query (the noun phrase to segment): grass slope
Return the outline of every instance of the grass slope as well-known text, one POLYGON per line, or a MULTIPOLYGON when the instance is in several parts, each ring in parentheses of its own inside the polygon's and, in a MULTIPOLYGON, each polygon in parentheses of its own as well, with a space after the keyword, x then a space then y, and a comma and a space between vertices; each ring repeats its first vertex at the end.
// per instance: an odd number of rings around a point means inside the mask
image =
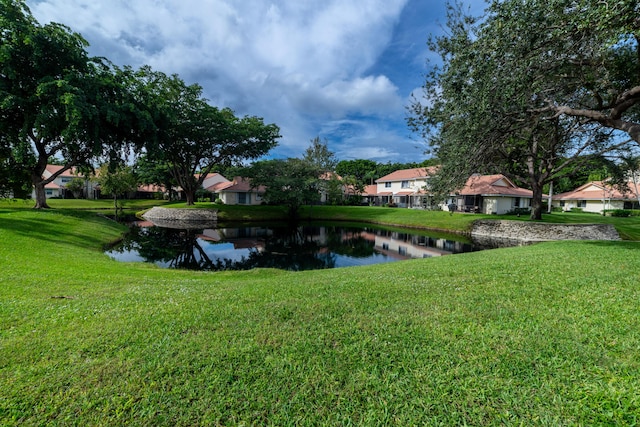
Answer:
POLYGON ((100 253, 102 245, 119 237, 123 227, 88 213, 0 209, 0 425, 511 425, 635 425, 640 421, 640 292, 638 281, 640 244, 632 242, 559 242, 366 267, 295 273, 271 270, 227 273, 205 273, 165 270, 146 265, 117 263, 100 253))

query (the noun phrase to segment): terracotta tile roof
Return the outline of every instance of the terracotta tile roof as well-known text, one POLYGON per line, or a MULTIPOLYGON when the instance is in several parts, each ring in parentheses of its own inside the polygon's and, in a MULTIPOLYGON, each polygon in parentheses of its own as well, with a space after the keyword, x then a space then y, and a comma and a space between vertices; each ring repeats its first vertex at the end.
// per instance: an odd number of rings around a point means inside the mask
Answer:
POLYGON ((45 185, 45 189, 58 189, 62 188, 61 186, 57 184, 53 181, 45 185))
POLYGON ((218 192, 232 186, 234 182, 226 181, 224 182, 219 182, 213 185, 206 188, 206 190, 213 192, 218 192))
MULTIPOLYGON (((572 191, 558 194, 552 197, 555 200, 601 200, 604 198, 618 200, 628 200, 637 196, 631 191, 622 192, 617 188, 601 181, 593 181, 585 184, 572 191)), ((630 181, 629 186, 630 190, 634 188, 634 184, 630 181)))
POLYGON ((527 197, 531 198, 533 193, 532 191, 518 187, 502 174, 490 175, 476 175, 478 174, 470 176, 464 187, 457 193, 460 195, 472 195, 495 196, 504 196, 527 197))
POLYGON ((438 168, 437 166, 433 166, 433 167, 398 170, 380 178, 375 181, 378 182, 387 182, 408 180, 415 179, 423 179, 437 172, 438 168))
MULTIPOLYGON (((224 183, 228 185, 218 191, 233 192, 248 192, 252 190, 249 180, 245 178, 241 177, 236 177, 233 181, 229 183, 224 183)), ((260 193, 264 192, 265 188, 261 186, 256 190, 260 193)))
POLYGON ((368 196, 374 196, 378 194, 377 191, 377 185, 373 184, 375 185, 367 185, 364 189, 363 195, 368 196))
MULTIPOLYGON (((47 164, 45 170, 51 174, 52 175, 57 172, 64 168, 64 166, 57 165, 47 164)), ((60 176, 69 177, 77 176, 77 172, 75 167, 71 167, 71 168, 62 173, 60 176)))

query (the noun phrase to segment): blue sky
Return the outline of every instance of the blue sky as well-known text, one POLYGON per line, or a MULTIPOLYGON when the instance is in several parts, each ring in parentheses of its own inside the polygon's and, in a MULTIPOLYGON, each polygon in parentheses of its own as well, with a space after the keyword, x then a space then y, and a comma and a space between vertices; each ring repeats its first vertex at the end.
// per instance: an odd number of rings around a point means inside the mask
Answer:
MULTIPOLYGON (((406 109, 412 92, 418 91, 423 82, 428 55, 426 42, 429 35, 442 33, 445 22, 445 2, 432 0, 259 0, 26 0, 38 22, 59 22, 82 34, 90 43, 89 54, 106 57, 118 65, 141 66, 145 64, 168 74, 178 73, 187 83, 200 83, 212 105, 231 108, 239 115, 256 115, 280 126, 282 137, 270 157, 299 157, 317 135, 326 141, 339 160, 363 158, 381 162, 417 162, 425 159, 425 146, 406 126, 406 109)), ((476 13, 482 12, 484 0, 467 0, 476 13)))

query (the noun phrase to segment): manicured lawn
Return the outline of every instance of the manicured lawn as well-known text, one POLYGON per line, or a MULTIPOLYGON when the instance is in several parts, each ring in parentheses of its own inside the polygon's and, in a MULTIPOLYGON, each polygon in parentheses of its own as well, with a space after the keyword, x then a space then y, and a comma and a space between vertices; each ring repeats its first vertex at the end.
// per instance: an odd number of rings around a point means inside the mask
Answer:
POLYGON ((149 265, 116 263, 101 253, 102 245, 117 238, 125 227, 83 211, 38 211, 0 207, 0 425, 565 425, 637 425, 640 421, 640 293, 640 242, 558 242, 365 267, 295 273, 271 270, 225 273, 202 273, 159 269, 149 265))
MULTIPOLYGON (((96 200, 78 199, 48 199, 47 202, 51 208, 56 209, 93 210, 94 211, 109 211, 114 209, 114 203, 112 199, 100 199, 96 200)), ((125 210, 130 211, 143 210, 148 209, 154 206, 160 206, 169 203, 162 200, 141 199, 139 200, 119 200, 118 203, 125 210)), ((34 204, 34 200, 12 199, 0 199, 0 208, 25 209, 33 208, 34 204)))

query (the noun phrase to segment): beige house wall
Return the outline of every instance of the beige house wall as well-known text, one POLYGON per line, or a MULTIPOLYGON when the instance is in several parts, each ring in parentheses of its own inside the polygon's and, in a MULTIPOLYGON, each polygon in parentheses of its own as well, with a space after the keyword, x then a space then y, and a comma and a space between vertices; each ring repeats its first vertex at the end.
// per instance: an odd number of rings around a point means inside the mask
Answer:
MULTIPOLYGON (((235 192, 225 192, 223 191, 218 194, 220 198, 224 204, 234 205, 238 205, 240 200, 239 193, 235 192)), ((247 203, 242 203, 245 205, 258 205, 262 204, 262 198, 257 193, 253 192, 246 192, 246 197, 247 203)))

